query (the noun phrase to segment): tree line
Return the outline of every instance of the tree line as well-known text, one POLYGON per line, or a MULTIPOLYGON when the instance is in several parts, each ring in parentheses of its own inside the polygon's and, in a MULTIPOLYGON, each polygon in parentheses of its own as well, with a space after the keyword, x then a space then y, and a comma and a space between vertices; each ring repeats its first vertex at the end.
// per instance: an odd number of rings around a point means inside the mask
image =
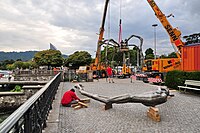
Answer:
MULTIPOLYGON (((17 59, 16 61, 12 59, 10 60, 5 60, 0 62, 0 69, 3 70, 13 70, 17 68, 22 69, 30 69, 37 68, 40 66, 48 66, 49 69, 53 67, 58 67, 65 66, 69 67, 73 69, 78 69, 80 65, 81 66, 89 65, 94 62, 94 60, 89 52, 85 51, 77 51, 70 55, 66 58, 64 58, 59 50, 45 50, 37 52, 36 52, 32 60, 26 61, 22 61, 21 59, 17 59)), ((113 47, 106 47, 108 48, 103 47, 105 48, 101 51, 101 62, 106 62, 109 64, 113 63, 111 64, 114 66, 122 66, 123 60, 123 53, 119 51, 113 47)), ((137 50, 138 49, 134 48, 133 49, 129 49, 129 52, 130 56, 129 61, 132 66, 136 66, 137 62, 137 50)), ((154 54, 152 49, 148 48, 145 52, 145 59, 152 59, 154 58, 154 54)), ((172 53, 168 55, 161 55, 160 58, 167 58, 176 57, 176 55, 174 51, 173 53, 172 53)))

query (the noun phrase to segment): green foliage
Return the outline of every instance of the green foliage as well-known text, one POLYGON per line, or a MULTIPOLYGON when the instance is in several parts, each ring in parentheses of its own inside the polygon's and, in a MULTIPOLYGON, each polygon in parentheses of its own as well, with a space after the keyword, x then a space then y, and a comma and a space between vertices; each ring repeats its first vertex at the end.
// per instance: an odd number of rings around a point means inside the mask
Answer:
POLYGON ((22 91, 22 87, 18 85, 16 85, 13 90, 10 91, 13 92, 21 92, 22 91))
POLYGON ((23 68, 23 62, 21 61, 16 61, 14 64, 15 69, 16 68, 20 68, 19 69, 23 68))
POLYGON ((200 71, 196 72, 186 72, 186 76, 188 80, 196 80, 200 81, 200 71))
POLYGON ((152 49, 150 48, 148 48, 145 52, 145 59, 153 59, 154 58, 154 54, 152 49))
POLYGON ((136 66, 137 64, 137 49, 132 49, 134 50, 130 50, 130 62, 132 66, 136 66))
POLYGON ((196 43, 200 43, 200 33, 196 33, 186 36, 182 37, 186 40, 186 45, 196 43))
MULTIPOLYGON (((111 63, 115 66, 118 65, 122 65, 123 61, 123 53, 118 51, 118 49, 114 47, 108 47, 107 52, 107 58, 108 64, 112 64, 111 63)), ((136 66, 137 60, 137 49, 132 48, 134 49, 129 49, 130 57, 130 63, 134 66, 136 66)), ((101 52, 101 62, 106 62, 106 47, 104 47, 104 48, 101 52)), ((126 58, 128 58, 127 56, 126 58)))
POLYGON ((167 73, 166 77, 165 84, 168 88, 178 89, 178 86, 184 85, 185 80, 199 80, 200 82, 200 72, 188 72, 180 71, 174 70, 176 71, 171 71, 167 73))
POLYGON ((61 52, 57 50, 53 50, 49 49, 51 50, 46 50, 38 52, 34 55, 34 60, 38 66, 46 66, 59 67, 63 65, 63 58, 61 52))
POLYGON ((5 61, 1 61, 0 64, 0 70, 6 70, 7 69, 7 65, 13 64, 15 61, 13 60, 3 60, 5 61))
POLYGON ((185 72, 176 70, 174 71, 169 71, 166 76, 166 78, 165 85, 169 88, 177 89, 179 85, 184 85, 185 79, 186 79, 185 74, 185 72))
POLYGON ((104 48, 101 52, 101 62, 105 62, 106 61, 106 57, 108 62, 109 60, 109 62, 115 59, 113 58, 116 56, 117 52, 117 48, 113 47, 109 47, 108 45, 107 50, 107 58, 106 55, 106 47, 104 47, 104 48))
POLYGON ((169 54, 168 57, 169 58, 177 58, 177 56, 175 52, 173 52, 169 54))
POLYGON ((159 57, 162 59, 167 58, 167 55, 164 54, 159 57))
POLYGON ((70 63, 72 65, 71 68, 78 69, 80 65, 81 66, 89 65, 91 63, 92 59, 90 54, 86 51, 78 51, 74 52, 72 55, 68 55, 70 56, 66 59, 65 65, 68 66, 69 66, 70 63))
POLYGON ((153 54, 149 54, 145 56, 145 59, 154 59, 154 55, 153 54))
POLYGON ((15 68, 14 64, 7 64, 6 66, 6 70, 14 70, 15 68))

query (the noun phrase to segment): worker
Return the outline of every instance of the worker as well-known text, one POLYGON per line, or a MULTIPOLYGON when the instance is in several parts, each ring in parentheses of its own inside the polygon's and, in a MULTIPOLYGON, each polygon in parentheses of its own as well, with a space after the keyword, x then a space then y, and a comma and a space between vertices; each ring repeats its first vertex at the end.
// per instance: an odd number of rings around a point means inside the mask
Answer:
POLYGON ((113 74, 112 69, 108 64, 107 70, 107 74, 109 83, 111 83, 111 80, 113 84, 114 83, 113 78, 113 74))
POLYGON ((79 103, 77 102, 81 100, 76 96, 75 91, 76 90, 72 89, 70 90, 69 90, 66 92, 64 94, 61 101, 62 106, 69 107, 71 107, 72 103, 73 104, 79 103))

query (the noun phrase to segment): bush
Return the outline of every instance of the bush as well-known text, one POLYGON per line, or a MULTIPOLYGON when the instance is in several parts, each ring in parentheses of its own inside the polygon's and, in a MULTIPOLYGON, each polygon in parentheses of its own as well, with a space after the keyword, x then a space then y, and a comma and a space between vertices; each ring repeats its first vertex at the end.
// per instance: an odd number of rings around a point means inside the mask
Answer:
POLYGON ((187 72, 186 75, 187 79, 190 80, 196 80, 200 81, 200 72, 187 72))
POLYGON ((200 72, 187 72, 175 70, 173 71, 167 72, 165 83, 165 85, 169 88, 178 89, 178 86, 183 86, 185 82, 185 80, 199 80, 200 82, 200 72))
POLYGON ((21 92, 22 91, 22 87, 18 85, 16 85, 14 89, 10 91, 13 92, 21 92))

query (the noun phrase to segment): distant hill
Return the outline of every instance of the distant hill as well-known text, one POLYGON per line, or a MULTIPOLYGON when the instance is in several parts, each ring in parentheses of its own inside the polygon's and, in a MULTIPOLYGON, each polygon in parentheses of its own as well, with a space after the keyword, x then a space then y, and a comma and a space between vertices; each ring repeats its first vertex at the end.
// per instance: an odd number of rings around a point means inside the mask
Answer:
MULTIPOLYGON (((30 60, 34 57, 35 53, 40 52, 38 51, 32 51, 18 52, 6 52, 0 51, 0 61, 8 60, 12 60, 10 59, 14 60, 21 59, 22 61, 26 61, 30 60)), ((67 55, 63 55, 64 59, 65 58, 69 57, 67 55)))

